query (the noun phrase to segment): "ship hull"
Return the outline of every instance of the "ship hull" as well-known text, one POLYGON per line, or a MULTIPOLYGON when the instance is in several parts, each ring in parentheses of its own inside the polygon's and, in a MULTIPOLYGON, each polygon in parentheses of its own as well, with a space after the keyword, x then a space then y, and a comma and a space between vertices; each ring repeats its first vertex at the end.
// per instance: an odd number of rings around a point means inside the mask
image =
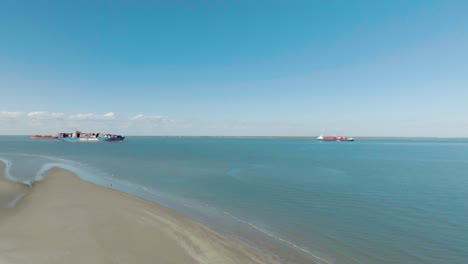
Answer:
POLYGON ((81 138, 68 137, 64 138, 57 138, 62 141, 73 142, 120 142, 124 140, 125 138, 126 137, 108 138, 104 138, 106 137, 100 138, 81 138))
POLYGON ((56 139, 57 137, 58 136, 44 135, 34 135, 30 137, 33 139, 56 139))
POLYGON ((338 140, 339 139, 335 140, 318 140, 321 141, 354 141, 354 139, 339 140, 338 140))
POLYGON ((319 141, 341 141, 339 142, 344 141, 354 141, 354 138, 346 137, 341 137, 329 136, 325 137, 321 136, 320 137, 316 139, 319 141))

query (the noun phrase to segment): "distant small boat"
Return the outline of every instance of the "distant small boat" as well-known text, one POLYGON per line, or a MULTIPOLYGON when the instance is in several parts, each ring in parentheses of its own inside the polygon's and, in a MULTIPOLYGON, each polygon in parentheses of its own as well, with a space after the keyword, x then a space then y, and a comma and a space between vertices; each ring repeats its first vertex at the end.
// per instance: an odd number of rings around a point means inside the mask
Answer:
POLYGON ((354 138, 350 137, 338 136, 325 136, 321 135, 316 139, 319 141, 354 141, 354 138))
POLYGON ((31 138, 34 139, 55 139, 59 136, 47 135, 32 135, 31 138))
POLYGON ((121 135, 110 134, 100 133, 83 133, 79 131, 77 131, 73 133, 59 133, 57 138, 60 140, 64 141, 81 142, 118 142, 122 141, 126 138, 125 137, 121 135))

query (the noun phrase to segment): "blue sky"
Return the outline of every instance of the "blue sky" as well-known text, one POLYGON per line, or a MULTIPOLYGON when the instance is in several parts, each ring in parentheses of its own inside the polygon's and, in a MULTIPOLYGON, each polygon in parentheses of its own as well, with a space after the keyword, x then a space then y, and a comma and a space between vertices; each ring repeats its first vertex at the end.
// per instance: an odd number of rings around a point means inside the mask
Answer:
POLYGON ((0 1, 0 134, 56 133, 60 130, 79 129, 102 129, 127 134, 174 135, 272 135, 287 136, 318 135, 323 129, 330 134, 343 134, 357 136, 413 136, 468 137, 468 1, 220 1, 196 0, 190 1, 27 1, 0 1))

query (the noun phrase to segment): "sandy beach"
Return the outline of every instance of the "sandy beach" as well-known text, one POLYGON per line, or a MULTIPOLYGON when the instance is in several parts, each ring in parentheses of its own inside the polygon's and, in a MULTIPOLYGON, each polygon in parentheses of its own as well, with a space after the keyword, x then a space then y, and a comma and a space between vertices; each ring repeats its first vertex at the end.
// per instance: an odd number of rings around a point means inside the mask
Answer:
MULTIPOLYGON (((193 220, 160 205, 114 190, 94 185, 84 181, 66 170, 56 168, 47 172, 46 179, 35 183, 27 195, 18 202, 15 208, 0 211, 0 263, 185 263, 277 263, 274 259, 241 242, 224 236, 193 220)), ((0 181, 0 202, 7 203, 20 192, 24 192, 28 187, 5 181, 0 181)), ((4 173, 5 165, 0 162, 0 173, 4 173)))

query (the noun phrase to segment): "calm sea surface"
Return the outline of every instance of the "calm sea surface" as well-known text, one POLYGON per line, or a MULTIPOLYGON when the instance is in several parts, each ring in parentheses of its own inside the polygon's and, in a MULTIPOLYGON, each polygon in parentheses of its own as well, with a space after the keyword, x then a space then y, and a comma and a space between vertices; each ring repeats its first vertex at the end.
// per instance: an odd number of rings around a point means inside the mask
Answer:
POLYGON ((26 137, 6 137, 0 137, 0 158, 10 163, 9 175, 17 180, 28 181, 40 178, 43 171, 52 166, 59 166, 73 170, 83 178, 102 185, 109 186, 161 203, 207 224, 219 231, 238 238, 279 256, 286 263, 417 263, 468 264, 468 140, 365 140, 353 142, 317 142, 313 140, 186 138, 130 137, 122 143, 74 143, 51 140, 33 140, 26 137))

